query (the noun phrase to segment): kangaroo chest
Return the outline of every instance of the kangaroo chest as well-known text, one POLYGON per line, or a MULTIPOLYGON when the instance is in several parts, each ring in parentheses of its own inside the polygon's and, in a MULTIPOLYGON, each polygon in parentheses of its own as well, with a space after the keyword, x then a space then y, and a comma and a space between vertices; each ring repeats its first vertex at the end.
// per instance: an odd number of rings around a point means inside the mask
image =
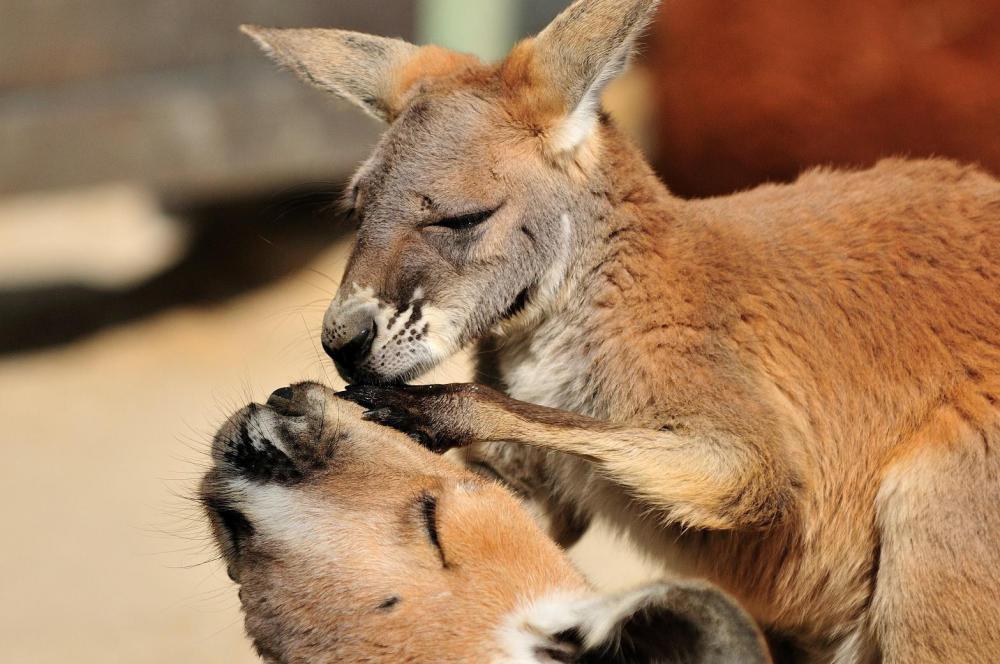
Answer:
POLYGON ((596 369, 595 362, 587 351, 587 341, 571 322, 546 321, 532 333, 504 344, 498 358, 498 368, 509 395, 518 400, 600 418, 610 417, 600 381, 595 379, 596 369))

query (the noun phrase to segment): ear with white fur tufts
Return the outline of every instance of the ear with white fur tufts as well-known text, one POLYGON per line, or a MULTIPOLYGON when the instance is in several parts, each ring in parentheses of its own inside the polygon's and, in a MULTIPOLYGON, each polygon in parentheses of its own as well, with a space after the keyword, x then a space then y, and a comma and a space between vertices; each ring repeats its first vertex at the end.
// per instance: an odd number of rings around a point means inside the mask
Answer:
POLYGON ((595 126, 600 110, 600 96, 606 85, 624 71, 636 47, 636 42, 652 18, 660 0, 577 0, 557 17, 533 42, 535 64, 560 95, 567 114, 551 139, 553 150, 557 152, 572 151, 589 136, 595 126))
POLYGON ((521 661, 532 661, 541 664, 568 663, 583 664, 767 664, 771 661, 764 638, 752 619, 721 591, 706 583, 693 581, 655 583, 630 591, 597 597, 554 599, 539 603, 520 617, 522 622, 521 661))
POLYGON ((375 117, 390 122, 401 109, 404 87, 398 74, 422 49, 406 41, 335 29, 281 29, 244 25, 240 29, 252 38, 275 60, 291 69, 308 82, 356 104, 375 117))

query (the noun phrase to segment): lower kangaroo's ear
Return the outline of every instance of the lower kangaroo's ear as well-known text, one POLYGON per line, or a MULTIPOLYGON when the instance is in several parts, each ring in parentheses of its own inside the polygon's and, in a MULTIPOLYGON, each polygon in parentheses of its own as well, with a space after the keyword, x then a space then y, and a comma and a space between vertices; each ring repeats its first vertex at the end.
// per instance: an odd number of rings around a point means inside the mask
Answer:
POLYGON ((370 114, 389 123, 403 110, 409 92, 415 82, 426 77, 446 75, 459 67, 477 63, 474 57, 431 46, 421 48, 402 40, 336 29, 282 29, 243 25, 240 29, 252 38, 277 62, 288 67, 309 83, 354 103, 370 114))
POLYGON ((660 0, 577 0, 554 19, 535 39, 522 43, 507 61, 514 63, 528 55, 532 69, 542 79, 539 84, 559 95, 558 103, 566 114, 557 125, 549 138, 549 148, 555 153, 572 151, 589 136, 596 124, 600 108, 600 97, 606 85, 624 70, 636 47, 636 42, 655 13, 660 0))
POLYGON ((533 654, 537 662, 571 662, 582 664, 766 664, 771 661, 763 636, 751 618, 721 591, 705 583, 684 581, 654 583, 634 590, 604 596, 567 601, 561 608, 559 619, 551 620, 555 607, 548 607, 535 623, 527 616, 530 632, 547 634, 547 643, 535 645, 533 654))

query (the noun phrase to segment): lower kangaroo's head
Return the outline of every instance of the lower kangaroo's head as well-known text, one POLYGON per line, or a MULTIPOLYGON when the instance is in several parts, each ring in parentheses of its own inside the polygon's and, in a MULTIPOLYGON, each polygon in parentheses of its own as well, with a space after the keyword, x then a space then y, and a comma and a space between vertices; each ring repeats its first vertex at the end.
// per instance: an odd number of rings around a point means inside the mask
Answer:
POLYGON ((657 0, 578 0, 539 35, 518 44, 500 64, 488 65, 473 57, 432 46, 418 47, 402 41, 338 30, 245 28, 271 55, 310 82, 351 101, 390 124, 381 141, 351 181, 347 197, 360 222, 357 243, 338 292, 325 316, 322 343, 348 381, 403 381, 416 377, 472 340, 518 316, 527 316, 555 298, 572 257, 575 218, 594 206, 592 175, 598 164, 601 118, 600 96, 605 84, 625 68, 637 38, 657 5, 657 0))
POLYGON ((201 484, 200 496, 222 559, 239 590, 247 632, 266 663, 392 663, 583 664, 762 663, 767 661, 761 635, 751 619, 724 593, 702 582, 660 581, 622 592, 600 593, 590 589, 562 551, 544 535, 518 501, 497 483, 489 482, 424 449, 403 434, 364 420, 361 409, 314 382, 278 388, 263 404, 250 404, 231 416, 212 443, 212 463, 201 484))

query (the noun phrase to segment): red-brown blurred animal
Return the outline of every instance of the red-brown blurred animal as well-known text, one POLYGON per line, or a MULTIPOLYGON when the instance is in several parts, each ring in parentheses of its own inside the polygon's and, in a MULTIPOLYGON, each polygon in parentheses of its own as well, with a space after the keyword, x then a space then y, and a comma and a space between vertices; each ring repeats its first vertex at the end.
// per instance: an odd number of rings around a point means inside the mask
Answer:
POLYGON ((867 166, 886 155, 941 156, 979 164, 997 175, 1000 167, 1000 0, 877 0, 732 2, 727 0, 674 0, 664 4, 651 32, 648 57, 654 73, 656 102, 657 166, 672 191, 688 197, 728 193, 771 181, 791 181, 804 169, 818 165, 867 166))

